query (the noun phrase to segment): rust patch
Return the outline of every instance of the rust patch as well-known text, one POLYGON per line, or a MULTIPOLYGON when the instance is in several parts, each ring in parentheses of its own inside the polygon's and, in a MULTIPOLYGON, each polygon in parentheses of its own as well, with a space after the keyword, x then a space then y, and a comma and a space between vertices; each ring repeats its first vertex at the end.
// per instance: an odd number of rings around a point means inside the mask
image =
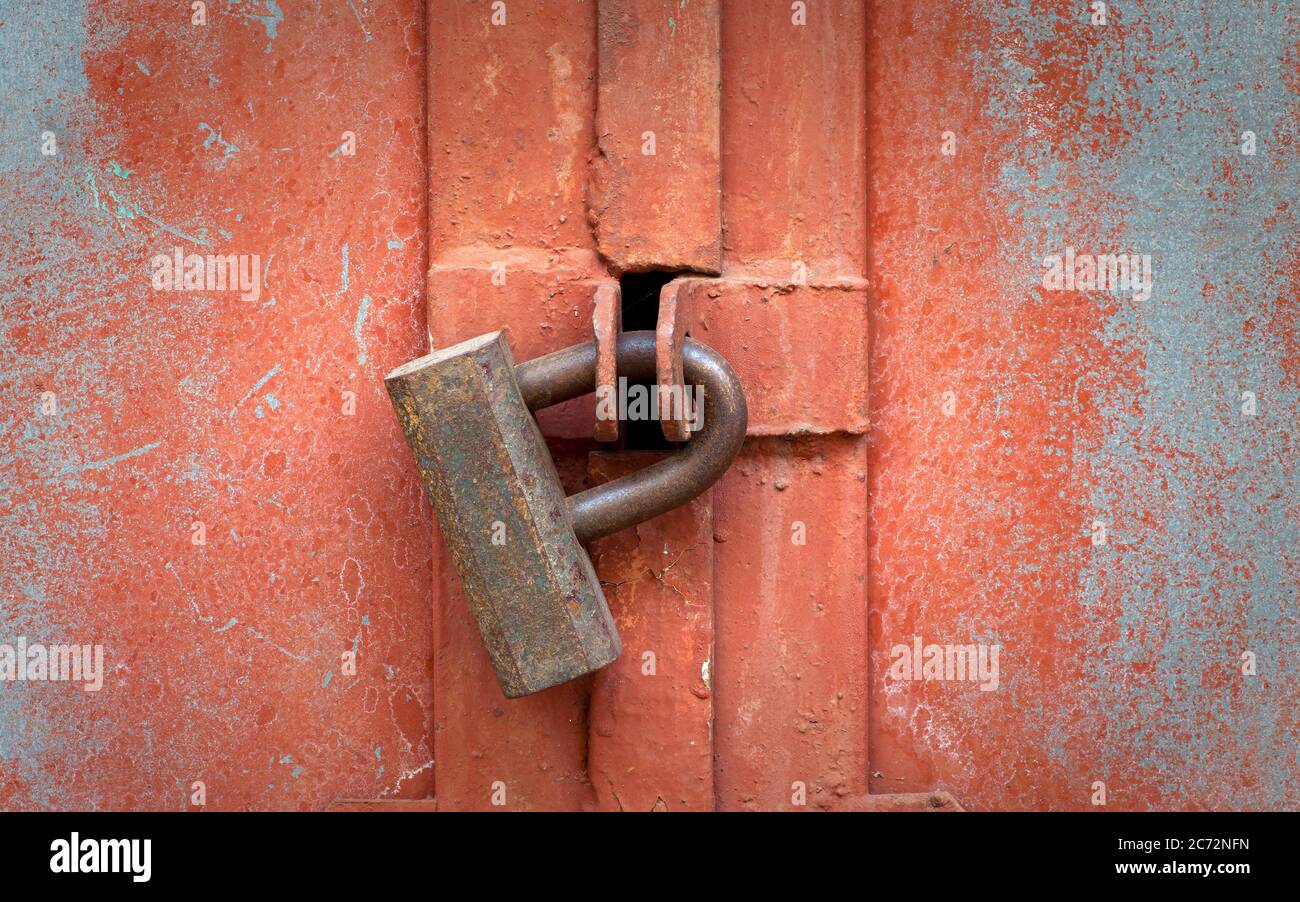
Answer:
POLYGON ((617 361, 617 338, 622 329, 621 290, 617 281, 599 285, 595 292, 592 318, 593 332, 597 350, 596 373, 596 384, 597 404, 594 437, 598 442, 617 442, 619 435, 619 423, 616 404, 613 417, 602 416, 607 412, 608 404, 599 403, 602 398, 616 399, 618 386, 617 361))
POLYGON ((692 400, 686 389, 683 365, 683 347, 686 337, 686 324, 689 318, 685 296, 679 291, 680 285, 677 281, 665 285, 661 292, 656 335, 656 371, 659 396, 658 406, 663 434, 668 441, 683 442, 691 437, 691 424, 694 419, 692 400))

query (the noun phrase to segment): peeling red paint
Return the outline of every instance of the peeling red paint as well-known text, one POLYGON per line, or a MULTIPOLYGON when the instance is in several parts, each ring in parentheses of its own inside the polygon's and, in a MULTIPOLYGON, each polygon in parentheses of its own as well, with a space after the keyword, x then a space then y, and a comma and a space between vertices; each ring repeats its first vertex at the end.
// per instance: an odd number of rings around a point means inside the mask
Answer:
MULTIPOLYGON (((103 643, 109 673, 99 694, 38 683, 0 691, 0 808, 191 808, 198 780, 209 808, 492 809, 1091 809, 1104 782, 1108 809, 1296 808, 1297 392, 1297 17, 1279 0, 1226 27, 1215 4, 1110 3, 1107 25, 1065 0, 860 3, 653 2, 509 3, 501 16, 479 0, 302 7, 262 0, 210 5, 206 26, 172 3, 92 1, 7 13, 0 41, 17 76, 3 77, 0 245, 9 248, 0 322, 0 638, 103 643), (691 335, 729 357, 749 391, 750 438, 732 469, 706 498, 594 548, 624 633, 638 648, 601 674, 511 702, 502 697, 382 389, 383 373, 434 346, 503 328, 519 361, 590 339, 593 294, 644 268, 718 273, 685 279, 691 335), (1044 287, 1043 259, 1065 250, 1150 254, 1156 272, 1152 296, 1044 287), (166 292, 150 282, 152 257, 183 252, 259 255, 256 298, 206 287, 166 292), (999 647, 999 685, 895 677, 892 659, 914 641, 999 647), (640 683, 642 650, 658 651, 660 682, 640 683), (653 562, 661 546, 681 554, 670 575, 653 562), (656 131, 656 156, 640 153, 643 131, 656 131), (47 127, 61 149, 39 154, 47 127)), ((540 414, 568 492, 588 485, 594 404, 583 398, 540 414)))
MULTIPOLYGON (((713 528, 710 492, 682 507, 592 544, 592 558, 624 642, 623 657, 594 676, 588 731, 588 769, 599 810, 653 811, 710 810, 714 809, 712 673, 713 657, 713 528)), ((597 485, 644 467, 663 455, 651 452, 593 455, 590 470, 597 485)))
POLYGON ((0 804, 7 808, 193 809, 197 781, 212 809, 319 808, 339 797, 426 796, 433 790, 430 613, 410 600, 430 594, 429 515, 381 389, 382 374, 424 346, 419 299, 423 276, 423 44, 418 3, 398 3, 368 10, 362 28, 346 6, 288 11, 272 41, 262 23, 211 3, 206 26, 190 25, 187 4, 92 3, 79 24, 90 41, 71 57, 85 72, 85 90, 51 99, 60 152, 4 172, 6 248, 21 248, 18 295, 4 301, 1 455, 12 490, 4 514, 2 591, 29 612, 5 626, 49 641, 102 642, 108 673, 101 693, 71 693, 59 685, 30 685, 12 695, 5 726, 22 755, 0 759, 0 804), (185 252, 259 255, 264 284, 256 301, 217 291, 160 292, 151 286, 151 257, 185 252), (347 131, 356 135, 356 156, 332 155, 347 131), (43 391, 56 395, 59 414, 40 414, 43 391), (356 674, 344 673, 342 655, 356 649, 356 674), (355 415, 345 415, 346 392, 355 392, 355 415))
POLYGON ((720 264, 719 133, 719 0, 695 0, 687 5, 673 0, 605 0, 597 5, 598 95, 595 121, 597 144, 592 160, 587 214, 600 250, 615 273, 651 270, 718 272, 720 264))

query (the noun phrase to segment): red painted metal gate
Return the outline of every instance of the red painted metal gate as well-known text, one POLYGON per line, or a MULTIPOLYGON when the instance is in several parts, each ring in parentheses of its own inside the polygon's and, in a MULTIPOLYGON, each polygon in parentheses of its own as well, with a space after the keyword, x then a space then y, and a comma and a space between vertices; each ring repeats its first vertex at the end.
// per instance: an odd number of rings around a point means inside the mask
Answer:
MULTIPOLYGON (((1102 25, 1070 3, 729 0, 442 0, 300 5, 280 0, 188 4, 91 0, 5 12, 0 43, 7 60, 50 60, 6 82, 0 240, 4 253, 0 439, 1 640, 102 642, 107 666, 98 693, 33 684, 0 688, 0 807, 237 808, 407 807, 448 810, 622 810, 939 808, 1295 808, 1297 455, 1295 26, 1227 31, 1209 4, 1112 3, 1102 25), (625 643, 623 657, 597 674, 515 701, 503 697, 382 389, 385 372, 428 349, 503 328, 519 361, 591 339, 594 298, 619 293, 625 329, 653 327, 661 290, 673 295, 690 334, 730 360, 747 388, 751 422, 742 455, 712 491, 667 515, 593 544, 591 554, 625 643), (1067 247, 1153 256, 1150 297, 1044 288, 1039 261, 1067 247), (159 284, 153 260, 176 252, 257 258, 254 290, 159 284), (929 648, 971 650, 970 678, 921 665, 929 648)), ((538 417, 569 492, 611 479, 661 452, 633 432, 622 450, 593 441, 594 401, 579 398, 538 417)), ((1285 9, 1265 2, 1261 21, 1286 24, 1285 9)))
MULTIPOLYGON (((437 346, 503 325, 520 359, 589 339, 593 290, 628 273, 658 271, 674 281, 691 336, 721 351, 736 368, 749 394, 750 437, 740 459, 709 496, 592 548, 626 644, 622 659, 590 679, 507 704, 500 695, 447 561, 440 561, 435 738, 439 808, 513 807, 666 809, 831 807, 867 793, 866 488, 865 77, 865 21, 861 5, 839 4, 796 26, 786 5, 727 13, 718 2, 612 2, 511 7, 496 21, 476 4, 440 4, 430 24, 430 331, 437 346)), ((587 465, 593 414, 589 405, 544 421, 574 489, 626 466, 618 455, 587 465)), ((624 322, 636 313, 625 290, 624 322)))

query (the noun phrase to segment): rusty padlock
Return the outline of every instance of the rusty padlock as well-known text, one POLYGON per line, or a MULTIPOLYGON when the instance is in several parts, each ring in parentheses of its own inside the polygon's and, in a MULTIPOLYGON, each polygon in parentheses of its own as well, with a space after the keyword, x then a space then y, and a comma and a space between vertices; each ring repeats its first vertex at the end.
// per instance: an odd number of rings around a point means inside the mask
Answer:
MULTIPOLYGON (((724 473, 742 445, 748 421, 744 392, 732 368, 714 350, 688 339, 684 348, 685 379, 704 388, 704 426, 685 449, 632 474, 566 498, 547 447, 532 412, 594 391, 597 352, 594 343, 580 344, 516 366, 505 336, 496 331, 434 352, 393 370, 384 381, 454 560, 504 694, 514 699, 597 670, 619 657, 621 641, 584 544, 661 514, 702 493, 724 473)), ((656 379, 655 332, 621 333, 617 346, 618 372, 630 381, 656 379)))

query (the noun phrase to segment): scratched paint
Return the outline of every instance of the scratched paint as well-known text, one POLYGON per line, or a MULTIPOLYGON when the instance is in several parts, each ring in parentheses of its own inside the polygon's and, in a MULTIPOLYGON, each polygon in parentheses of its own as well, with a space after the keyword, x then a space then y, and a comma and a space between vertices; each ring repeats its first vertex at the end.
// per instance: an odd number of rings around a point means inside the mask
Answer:
POLYGON ((426 797, 432 793, 428 515, 381 388, 384 371, 424 350, 420 294, 424 249, 421 8, 414 2, 314 10, 309 17, 273 0, 208 4, 208 26, 193 26, 170 2, 25 4, 1 2, 0 165, 0 360, 0 640, 101 642, 108 674, 99 694, 33 684, 0 690, 0 808, 189 808, 193 781, 204 781, 208 808, 320 808, 341 797, 426 797), (148 260, 177 246, 186 252, 260 254, 265 282, 260 305, 220 291, 153 291, 148 260), (365 572, 364 590, 346 598, 335 577, 346 559, 365 572), (358 154, 327 156, 346 130, 358 135, 358 154), (268 766, 268 749, 295 749, 293 766, 268 766), (338 289, 339 247, 349 245, 349 276, 338 289), (391 766, 377 773, 369 752, 379 743, 391 766), (43 130, 56 133, 57 154, 41 155, 43 130), (355 653, 355 671, 343 676, 343 653, 355 653))
POLYGON ((1104 324, 1106 340, 1134 352, 1136 392, 1112 391, 1098 396, 1107 439, 1092 455, 1091 507, 1116 526, 1112 554, 1095 554, 1085 570, 1086 629, 1102 632, 1108 602, 1118 601, 1116 642, 1103 652, 1102 672, 1139 671, 1145 679, 1096 685, 1111 715, 1110 731, 1123 742, 1101 754, 1104 766, 1143 775, 1154 787, 1149 804, 1260 808, 1294 807, 1298 790, 1296 768, 1297 602, 1300 562, 1294 491, 1300 482, 1294 433, 1300 402, 1295 370, 1287 371, 1287 351, 1295 348, 1295 209, 1300 197, 1300 158, 1283 143, 1293 130, 1298 97, 1285 86, 1286 60, 1298 37, 1296 29, 1276 28, 1293 6, 1264 2, 1226 29, 1213 26, 1226 11, 1213 5, 1185 3, 1141 6, 1159 29, 1126 31, 1116 49, 1103 55, 1088 92, 1098 105, 1130 105, 1148 116, 1107 159, 1081 154, 1080 164, 1102 172, 1115 198, 1152 198, 1150 203, 1104 204, 1098 226, 1115 243, 1153 254, 1158 262, 1159 290, 1146 304, 1123 299, 1104 324), (1157 76, 1116 91, 1136 59, 1157 76), (1259 658, 1259 677, 1241 677, 1241 653, 1250 650, 1259 658), (1254 157, 1240 153, 1242 130, 1254 130, 1259 144, 1254 157), (1243 414, 1243 390, 1258 398, 1257 413, 1243 414))
POLYGON ((368 294, 361 298, 354 322, 353 331, 353 336, 358 349, 357 360, 358 365, 365 365, 367 357, 366 345, 362 333, 372 301, 368 294))
MULTIPOLYGON (((728 197, 727 265, 749 270, 800 255, 816 272, 856 272, 865 252, 872 340, 870 457, 867 463, 870 738, 823 768, 813 754, 795 754, 813 784, 890 793, 950 788, 968 808, 1086 808, 1100 779, 1114 808, 1298 807, 1296 720, 1297 473, 1296 210, 1297 17, 1284 3, 1110 2, 1110 23, 1094 32, 1083 3, 967 0, 867 5, 867 235, 861 235, 829 149, 855 130, 823 127, 854 93, 816 90, 819 107, 782 105, 819 75, 732 87, 722 114, 778 144, 808 126, 807 152, 769 154, 775 184, 728 197), (891 644, 915 637, 1002 645, 1000 689, 886 680, 891 644), (1043 290, 1041 258, 1064 247, 1152 254, 1153 296, 1043 290), (1258 677, 1240 675, 1241 650, 1258 655, 1258 677), (1239 153, 1243 130, 1258 135, 1256 156, 1239 153), (955 133, 957 156, 939 154, 945 130, 955 133), (778 113, 749 123, 749 106, 778 113)), ((0 243, 24 253, 0 257, 0 637, 104 642, 110 675, 101 694, 0 690, 0 807, 187 807, 192 779, 205 780, 211 808, 320 807, 339 797, 427 796, 433 791, 432 683, 441 683, 440 741, 472 769, 487 766, 463 728, 479 717, 490 747, 538 770, 526 806, 575 806, 583 788, 587 700, 568 688, 537 709, 496 710, 474 687, 493 683, 454 655, 431 667, 429 520, 378 383, 385 369, 422 351, 421 278, 425 262, 423 24, 415 3, 300 6, 263 0, 209 4, 209 30, 194 32, 171 2, 22 4, 0 0, 0 243), (143 278, 150 255, 177 245, 264 256, 263 306, 204 291, 157 295, 143 278), (40 132, 55 132, 60 153, 42 157, 40 132), (356 415, 342 415, 343 391, 355 391, 356 415), (341 652, 358 653, 357 673, 345 672, 341 652)), ((430 229, 443 254, 518 241, 521 260, 591 251, 584 169, 593 138, 595 30, 512 7, 525 30, 484 31, 469 6, 446 5, 460 29, 429 37, 450 60, 430 120, 450 161, 430 229), (470 92, 491 114, 464 117, 470 92)), ((739 682, 735 634, 719 636, 715 669, 742 719, 784 710, 795 696, 783 682, 739 682)), ((855 526, 831 520, 832 497, 783 481, 779 504, 836 536, 836 571, 853 577, 855 526)), ((494 316, 553 327, 554 290, 513 269, 494 316)), ((819 638, 791 603, 772 646, 853 674, 838 642, 819 638)), ((834 749, 824 715, 799 708, 764 737, 772 749, 834 749)), ((718 571, 753 570, 757 611, 774 614, 773 554, 748 568, 737 531, 714 546, 718 571)), ((653 21, 663 50, 700 32, 680 14, 653 21)), ((458 612, 441 605, 442 648, 467 648, 458 612)), ((738 64, 724 34, 724 79, 763 68, 738 64)), ((779 580, 791 599, 808 591, 793 570, 779 580)), ((725 717, 717 749, 745 744, 725 717)), ((724 165, 724 187, 735 188, 744 153, 724 165)), ((744 521, 775 544, 780 523, 744 521)), ((839 611, 855 597, 814 586, 839 611)), ((747 497, 720 487, 720 511, 747 497)), ((821 53, 841 80, 845 62, 821 53)))
POLYGON ((1296 660, 1297 538, 1295 246, 1297 20, 1283 3, 1251 3, 1249 12, 1206 2, 1109 4, 1109 22, 1097 29, 1077 3, 975 2, 922 20, 880 9, 875 13, 869 122, 876 217, 871 239, 879 298, 874 314, 871 623, 876 712, 872 726, 873 791, 947 787, 970 808, 1090 808, 1100 780, 1111 808, 1294 808, 1300 796, 1296 765, 1296 660), (885 678, 891 645, 912 637, 1002 645, 1002 688, 990 693, 940 683, 899 685, 885 678), (1042 288, 1043 258, 1066 248, 1152 255, 1153 295, 1143 301, 1126 292, 1054 292, 1042 288), (974 73, 946 83, 939 97, 909 97, 899 110, 884 99, 926 66, 974 73), (907 177, 886 132, 902 128, 930 151, 907 177), (959 152, 946 160, 938 151, 943 131, 954 132, 959 152), (1253 417, 1242 414, 1243 390, 1267 400, 1253 417), (1241 155, 1241 132, 1257 132, 1259 153, 1241 155), (1258 676, 1242 675, 1242 651, 1258 656, 1258 676), (956 412, 942 412, 947 391, 956 412))

